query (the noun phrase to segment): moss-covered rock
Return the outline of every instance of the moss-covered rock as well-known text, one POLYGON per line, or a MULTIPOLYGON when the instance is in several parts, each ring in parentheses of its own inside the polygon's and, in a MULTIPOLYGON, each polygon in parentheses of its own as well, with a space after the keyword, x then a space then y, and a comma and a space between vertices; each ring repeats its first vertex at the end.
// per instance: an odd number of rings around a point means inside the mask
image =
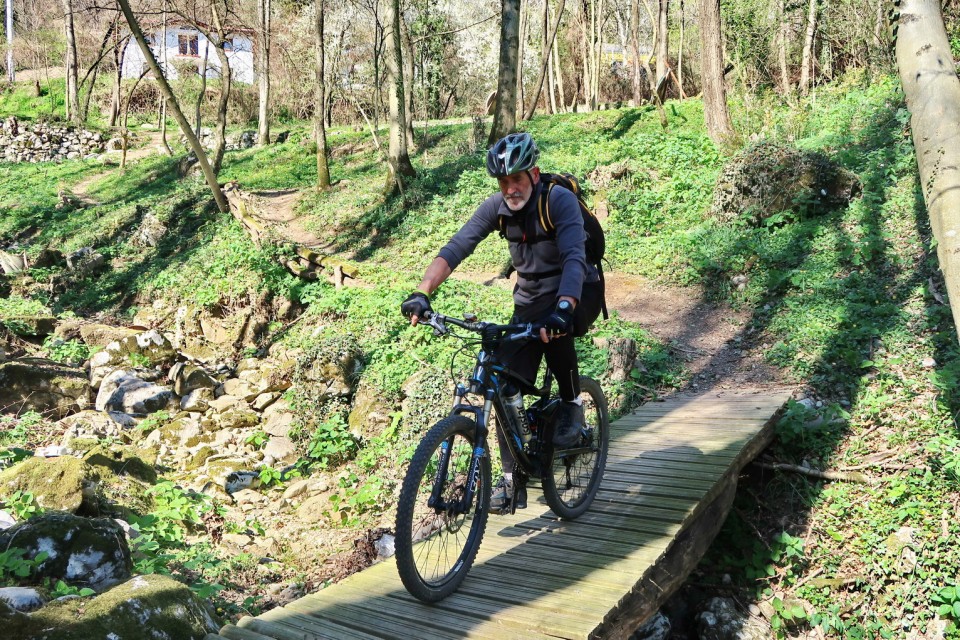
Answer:
POLYGON ((820 214, 839 206, 844 206, 860 193, 861 187, 859 178, 822 154, 802 151, 792 146, 767 140, 762 140, 742 150, 727 163, 717 181, 714 193, 714 200, 710 215, 722 223, 742 219, 755 224, 771 216, 786 211, 808 215, 820 214))
POLYGON ((0 317, 0 323, 13 333, 18 335, 36 337, 41 337, 51 335, 55 329, 57 324, 57 320, 54 316, 40 315, 18 315, 0 317))
POLYGON ((35 502, 42 508, 76 513, 83 507, 94 513, 97 506, 94 499, 96 484, 99 478, 95 470, 79 459, 67 456, 52 458, 31 457, 12 467, 0 472, 0 496, 8 496, 17 491, 27 491, 33 494, 35 502))
POLYGON ((186 467, 187 470, 193 470, 203 466, 207 459, 216 454, 215 449, 209 446, 201 446, 199 450, 192 455, 186 467))
POLYGON ((42 551, 48 556, 37 565, 34 575, 37 579, 63 580, 67 584, 101 590, 126 579, 130 576, 132 565, 130 551, 122 528, 115 520, 104 518, 89 519, 64 512, 51 511, 22 522, 0 533, 0 548, 20 548, 26 551, 25 558, 36 559, 42 551))
POLYGON ((157 474, 155 468, 157 453, 149 449, 137 449, 133 447, 99 445, 86 453, 83 458, 84 462, 94 467, 106 469, 116 475, 129 475, 151 484, 157 483, 157 474))
POLYGON ((90 404, 91 389, 85 373, 82 369, 68 366, 45 359, 25 358, 0 364, 0 411, 20 413, 31 410, 60 418, 86 407, 90 404))
POLYGON ((103 348, 112 342, 117 342, 140 333, 138 330, 95 323, 82 324, 79 328, 79 333, 84 343, 90 346, 103 348))
POLYGON ((202 601, 184 585, 168 577, 159 575, 149 575, 136 577, 94 598, 78 598, 52 603, 28 616, 20 615, 15 626, 4 636, 9 640, 90 640, 96 638, 110 638, 114 640, 200 640, 208 633, 214 633, 221 627, 207 604, 202 601))
POLYGON ((393 407, 383 400, 383 393, 366 384, 361 382, 354 397, 353 406, 348 418, 348 422, 351 433, 358 441, 371 439, 377 437, 391 424, 393 407))

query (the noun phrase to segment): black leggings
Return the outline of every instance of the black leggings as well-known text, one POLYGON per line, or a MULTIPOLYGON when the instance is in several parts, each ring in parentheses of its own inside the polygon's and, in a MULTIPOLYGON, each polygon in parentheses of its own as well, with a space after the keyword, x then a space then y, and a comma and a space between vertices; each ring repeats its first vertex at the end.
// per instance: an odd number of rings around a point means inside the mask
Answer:
MULTIPOLYGON (((583 284, 581 299, 574 312, 574 324, 573 335, 568 334, 545 343, 541 341, 511 342, 503 343, 497 353, 498 357, 509 368, 527 380, 537 383, 536 377, 542 358, 546 358, 547 364, 556 379, 560 397, 566 401, 572 401, 580 395, 579 374, 574 338, 585 335, 600 313, 604 296, 604 286, 603 281, 583 284)), ((556 304, 556 300, 548 300, 546 304, 516 307, 512 322, 538 322, 548 315, 556 304)), ((498 438, 502 465, 505 473, 512 473, 515 463, 498 423, 498 438)))

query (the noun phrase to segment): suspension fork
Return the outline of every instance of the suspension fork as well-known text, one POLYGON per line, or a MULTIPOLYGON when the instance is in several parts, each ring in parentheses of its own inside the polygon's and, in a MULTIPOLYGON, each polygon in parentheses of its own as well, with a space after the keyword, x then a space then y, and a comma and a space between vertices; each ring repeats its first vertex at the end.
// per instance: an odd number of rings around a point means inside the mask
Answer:
MULTIPOLYGON (((441 444, 441 454, 427 506, 438 512, 448 510, 452 505, 454 513, 459 515, 467 512, 476 494, 479 483, 481 459, 488 454, 484 446, 488 430, 484 426, 492 411, 493 391, 487 391, 483 409, 461 405, 455 406, 454 412, 461 409, 469 413, 473 413, 476 426, 474 438, 474 444, 467 476, 469 480, 462 498, 454 503, 447 503, 442 497, 444 487, 448 478, 449 467, 453 435, 441 444)), ((463 395, 458 388, 457 397, 462 399, 463 395)))

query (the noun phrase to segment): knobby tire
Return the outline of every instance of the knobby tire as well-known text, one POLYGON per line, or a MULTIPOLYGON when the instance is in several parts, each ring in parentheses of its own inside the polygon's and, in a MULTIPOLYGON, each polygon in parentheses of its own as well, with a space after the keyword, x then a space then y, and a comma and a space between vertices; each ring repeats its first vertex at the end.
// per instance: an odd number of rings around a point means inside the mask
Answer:
POLYGON ((554 450, 549 447, 547 464, 543 466, 541 479, 545 500, 553 512, 563 519, 572 520, 586 512, 598 492, 606 462, 609 443, 610 428, 607 404, 599 383, 590 378, 580 377, 580 384, 588 435, 582 447, 571 449, 577 454, 564 454, 564 450, 554 450))
POLYGON ((491 470, 489 453, 480 459, 478 486, 466 513, 458 514, 429 507, 427 502, 436 481, 441 448, 444 442, 450 442, 451 455, 441 494, 445 500, 452 501, 464 495, 467 485, 476 429, 475 423, 467 417, 455 415, 443 419, 430 429, 415 451, 402 486, 398 505, 395 546, 398 571, 402 582, 410 594, 424 602, 437 602, 452 594, 464 580, 478 552, 488 516, 491 490, 491 470))

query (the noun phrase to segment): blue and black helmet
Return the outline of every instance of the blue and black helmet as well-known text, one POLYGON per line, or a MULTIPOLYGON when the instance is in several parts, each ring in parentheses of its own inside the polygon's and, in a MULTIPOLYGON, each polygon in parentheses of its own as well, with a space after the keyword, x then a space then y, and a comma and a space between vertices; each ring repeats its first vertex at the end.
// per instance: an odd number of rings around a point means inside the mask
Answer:
POLYGON ((536 166, 539 156, 539 150, 530 133, 514 133, 506 136, 494 144, 487 152, 487 170, 490 175, 499 178, 523 171, 527 171, 536 166))

